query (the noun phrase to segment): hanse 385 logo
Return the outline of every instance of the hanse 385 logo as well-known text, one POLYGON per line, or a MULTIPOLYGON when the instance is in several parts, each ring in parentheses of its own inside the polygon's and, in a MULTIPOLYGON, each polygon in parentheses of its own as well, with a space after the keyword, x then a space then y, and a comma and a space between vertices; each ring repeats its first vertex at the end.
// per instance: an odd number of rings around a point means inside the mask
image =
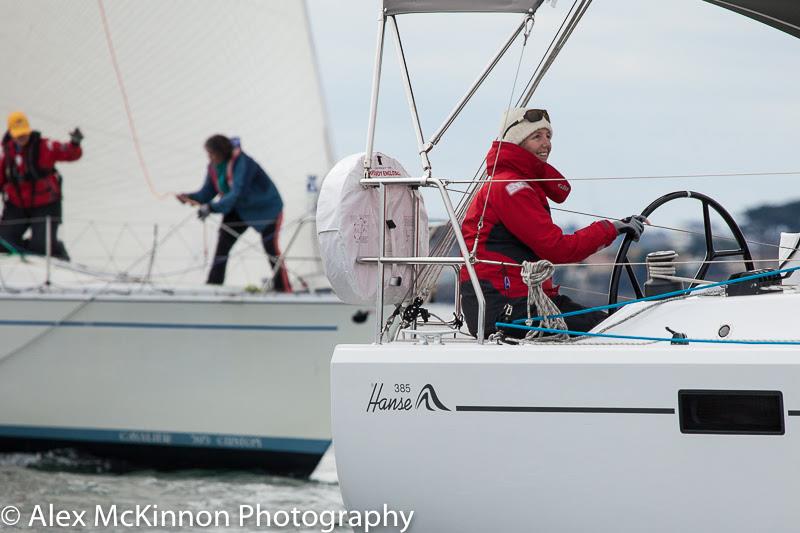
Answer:
POLYGON ((440 400, 431 384, 424 385, 417 394, 416 399, 412 401, 413 395, 411 384, 394 384, 389 393, 384 395, 384 383, 373 383, 370 397, 366 412, 387 411, 409 411, 423 409, 430 411, 451 411, 440 400))

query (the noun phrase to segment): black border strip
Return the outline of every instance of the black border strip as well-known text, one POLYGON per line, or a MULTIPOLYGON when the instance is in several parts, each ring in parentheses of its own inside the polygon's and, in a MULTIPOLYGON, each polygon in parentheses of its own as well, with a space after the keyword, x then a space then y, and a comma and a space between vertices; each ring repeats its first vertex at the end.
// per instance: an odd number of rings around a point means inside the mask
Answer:
POLYGON ((613 414, 675 414, 675 408, 622 408, 600 407, 539 407, 517 406, 456 406, 456 411, 473 412, 522 412, 545 413, 590 413, 613 414))
POLYGON ((800 410, 789 410, 788 412, 788 416, 800 416, 800 410))

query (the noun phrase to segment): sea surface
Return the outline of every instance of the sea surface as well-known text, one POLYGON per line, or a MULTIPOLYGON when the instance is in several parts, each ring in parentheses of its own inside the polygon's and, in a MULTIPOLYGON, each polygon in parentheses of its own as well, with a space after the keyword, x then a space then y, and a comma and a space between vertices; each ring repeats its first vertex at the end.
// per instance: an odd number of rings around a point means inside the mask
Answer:
MULTIPOLYGON (((267 525, 265 514, 261 524, 257 524, 254 516, 243 519, 242 515, 252 508, 255 514, 260 504, 262 510, 291 512, 293 508, 299 513, 307 511, 330 512, 319 519, 331 522, 332 512, 344 511, 337 480, 333 452, 329 450, 309 481, 246 472, 188 471, 169 473, 146 471, 124 474, 111 474, 103 461, 67 450, 37 454, 0 454, 0 519, 14 518, 13 506, 18 509, 20 519, 15 527, 0 523, 0 532, 13 531, 205 531, 323 531, 350 532, 350 527, 326 526, 320 521, 315 527, 304 527, 301 517, 297 521, 300 527, 267 525), (161 519, 140 522, 140 527, 107 527, 93 524, 98 505, 108 514, 114 505, 118 511, 136 509, 137 504, 140 510, 147 505, 151 506, 144 515, 152 517, 155 505, 159 510, 188 511, 202 522, 208 517, 198 511, 218 512, 209 526, 162 527, 154 522, 161 519), (44 527, 37 514, 33 524, 29 525, 34 512, 41 512, 45 520, 49 520, 50 504, 56 512, 61 510, 66 526, 44 527), (83 518, 84 525, 75 521, 75 512, 87 511, 83 518), (229 525, 223 523, 227 514, 229 525)), ((312 515, 307 515, 306 525, 311 523, 312 515)))

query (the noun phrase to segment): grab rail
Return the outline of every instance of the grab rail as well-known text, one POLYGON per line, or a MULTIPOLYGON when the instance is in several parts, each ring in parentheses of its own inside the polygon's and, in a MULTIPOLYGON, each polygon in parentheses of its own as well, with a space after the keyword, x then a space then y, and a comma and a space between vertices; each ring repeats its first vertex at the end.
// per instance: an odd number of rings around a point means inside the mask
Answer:
MULTIPOLYGON (((463 264, 466 269, 478 302, 478 312, 477 339, 480 344, 484 343, 486 303, 470 253, 462 233, 459 222, 443 181, 434 177, 385 178, 375 177, 370 177, 360 180, 361 185, 372 187, 378 187, 381 198, 381 206, 385 206, 386 198, 386 186, 411 186, 434 187, 439 190, 448 215, 448 219, 454 232, 461 255, 458 262, 463 264)), ((453 264, 454 258, 407 257, 397 258, 384 257, 384 245, 386 234, 386 226, 383 220, 380 224, 380 257, 359 258, 360 261, 377 263, 379 268, 378 284, 378 295, 376 307, 376 344, 382 344, 384 318, 383 309, 383 297, 384 279, 383 274, 384 264, 398 263, 411 264, 453 264)), ((381 219, 385 220, 384 208, 380 210, 381 219)))

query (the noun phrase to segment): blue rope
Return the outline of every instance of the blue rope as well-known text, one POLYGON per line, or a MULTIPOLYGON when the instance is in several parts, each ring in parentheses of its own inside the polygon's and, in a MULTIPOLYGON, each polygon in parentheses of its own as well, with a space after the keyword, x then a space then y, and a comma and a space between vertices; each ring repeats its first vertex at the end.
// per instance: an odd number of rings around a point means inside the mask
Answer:
MULTIPOLYGON (((688 294, 696 291, 743 282, 795 271, 800 270, 800 266, 757 274, 735 279, 718 282, 707 285, 674 291, 614 304, 600 306, 543 317, 539 316, 534 317, 530 320, 541 321, 547 318, 562 318, 580 315, 592 312, 618 308, 635 303, 657 300, 688 294)), ((513 324, 523 324, 529 319, 524 318, 515 320, 513 324)))
POLYGON ((14 255, 21 256, 23 255, 19 250, 10 243, 4 239, 0 237, 0 246, 6 249, 8 254, 14 256, 14 255))
POLYGON ((677 338, 667 338, 643 336, 625 335, 601 333, 593 333, 528 326, 511 323, 496 322, 495 326, 499 327, 538 331, 547 333, 562 334, 564 333, 575 336, 582 336, 619 339, 628 340, 638 340, 664 342, 674 342, 677 344, 688 344, 692 342, 714 344, 733 344, 756 345, 800 345, 800 341, 764 341, 701 339, 677 338))

